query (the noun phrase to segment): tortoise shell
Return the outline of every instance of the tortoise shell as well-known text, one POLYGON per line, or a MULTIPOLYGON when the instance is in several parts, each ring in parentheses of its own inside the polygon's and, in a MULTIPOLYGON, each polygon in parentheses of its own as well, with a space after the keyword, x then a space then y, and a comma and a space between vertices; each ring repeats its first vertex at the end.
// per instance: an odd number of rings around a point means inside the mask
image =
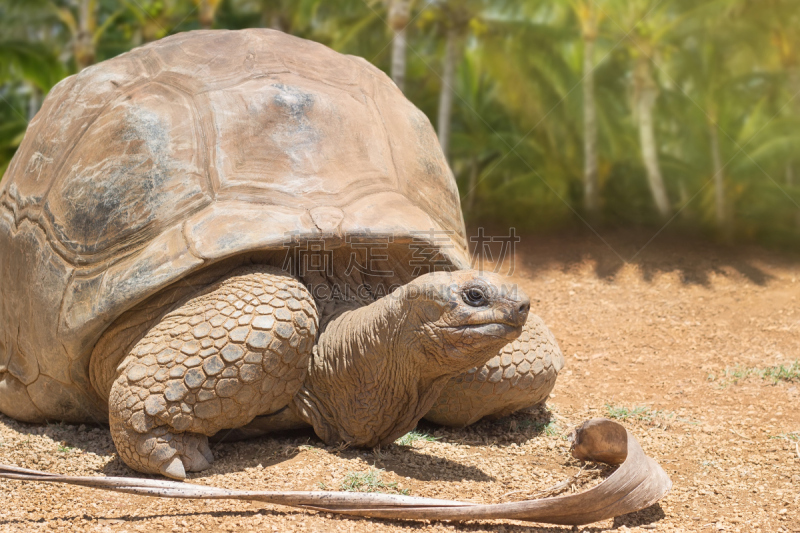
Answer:
POLYGON ((117 317, 144 299, 212 263, 247 252, 281 248, 289 235, 336 239, 351 235, 393 235, 395 240, 431 230, 449 234, 451 243, 440 251, 457 269, 468 266, 463 222, 456 185, 427 117, 408 101, 385 74, 361 58, 339 54, 322 45, 267 29, 234 31, 196 31, 165 38, 86 69, 54 86, 31 125, 0 186, 0 411, 22 420, 103 421, 106 411, 92 397, 87 368, 94 343, 117 317))

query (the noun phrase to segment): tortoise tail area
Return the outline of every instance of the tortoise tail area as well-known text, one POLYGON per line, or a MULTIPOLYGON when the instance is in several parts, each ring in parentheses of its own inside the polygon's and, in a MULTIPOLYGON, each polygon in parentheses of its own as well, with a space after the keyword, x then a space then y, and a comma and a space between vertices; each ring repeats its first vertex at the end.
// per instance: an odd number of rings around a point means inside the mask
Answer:
POLYGON ((0 262, 0 342, 0 412, 24 422, 44 422, 49 420, 96 423, 104 421, 103 409, 91 395, 86 378, 85 367, 88 361, 72 361, 60 341, 58 327, 64 292, 75 269, 49 247, 44 231, 39 225, 25 218, 16 224, 12 212, 3 203, 0 207, 0 251, 6 258, 0 262))

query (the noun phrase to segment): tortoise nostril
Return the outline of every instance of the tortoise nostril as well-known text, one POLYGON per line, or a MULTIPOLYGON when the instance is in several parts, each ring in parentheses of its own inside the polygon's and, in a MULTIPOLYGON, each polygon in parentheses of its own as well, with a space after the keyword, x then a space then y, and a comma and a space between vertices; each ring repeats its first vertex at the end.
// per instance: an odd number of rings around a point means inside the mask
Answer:
POLYGON ((516 311, 514 314, 514 320, 517 325, 522 326, 526 322, 528 314, 530 308, 530 304, 527 300, 522 302, 516 307, 516 311))

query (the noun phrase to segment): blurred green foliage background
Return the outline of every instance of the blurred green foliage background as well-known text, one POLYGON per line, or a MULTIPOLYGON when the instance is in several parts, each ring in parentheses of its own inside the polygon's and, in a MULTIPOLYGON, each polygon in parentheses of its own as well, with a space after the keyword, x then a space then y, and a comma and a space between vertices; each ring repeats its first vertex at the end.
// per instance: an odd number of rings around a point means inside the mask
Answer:
POLYGON ((467 221, 547 229, 570 225, 668 225, 702 231, 722 239, 794 244, 800 236, 800 4, 795 0, 263 0, 0 0, 0 171, 4 171, 22 139, 29 120, 53 85, 83 68, 169 34, 201 28, 270 27, 324 43, 341 52, 363 56, 388 73, 435 125, 459 184, 467 221))

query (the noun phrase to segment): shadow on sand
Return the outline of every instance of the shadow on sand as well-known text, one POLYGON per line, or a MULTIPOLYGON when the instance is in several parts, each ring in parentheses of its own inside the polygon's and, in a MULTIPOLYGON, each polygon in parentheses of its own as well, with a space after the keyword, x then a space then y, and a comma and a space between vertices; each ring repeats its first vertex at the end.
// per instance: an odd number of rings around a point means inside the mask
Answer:
POLYGON ((651 281, 661 274, 676 273, 683 284, 709 286, 712 275, 738 276, 757 286, 766 286, 774 277, 764 268, 800 263, 800 255, 789 251, 780 252, 753 245, 726 246, 692 235, 662 232, 657 234, 658 228, 602 229, 596 234, 588 230, 571 230, 555 234, 525 235, 517 246, 515 256, 516 276, 523 271, 534 278, 543 271, 553 269, 566 272, 588 264, 592 265, 596 277, 612 283, 625 265, 634 265, 645 281, 651 281))

